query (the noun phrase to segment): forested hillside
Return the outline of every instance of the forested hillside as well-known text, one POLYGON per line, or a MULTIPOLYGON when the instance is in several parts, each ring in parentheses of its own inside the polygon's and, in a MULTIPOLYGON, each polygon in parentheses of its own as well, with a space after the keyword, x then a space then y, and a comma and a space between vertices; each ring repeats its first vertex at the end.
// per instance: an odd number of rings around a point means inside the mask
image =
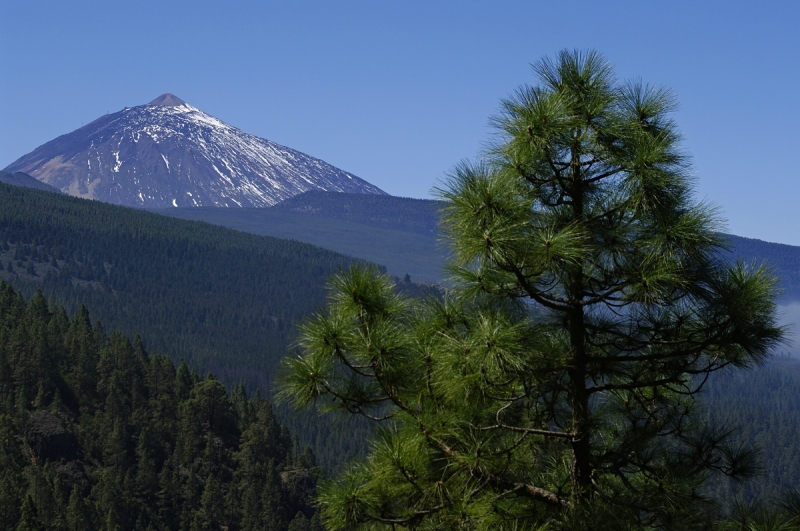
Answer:
POLYGON ((251 235, 201 223, 181 221, 131 209, 0 184, 0 261, 3 278, 29 296, 38 288, 74 313, 83 303, 108 326, 129 335, 140 333, 150 338, 152 350, 181 358, 199 370, 211 370, 227 381, 243 381, 252 386, 269 386, 269 376, 295 333, 295 325, 324 301, 326 279, 333 273, 352 264, 354 259, 306 244, 251 235))
POLYGON ((39 291, 28 302, 4 282, 0 282, 0 521, 0 529, 99 530, 227 530, 312 531, 322 530, 312 502, 321 473, 310 450, 301 451, 277 420, 268 401, 257 394, 249 399, 241 385, 229 392, 211 373, 203 377, 182 363, 177 367, 166 355, 149 355, 138 336, 133 342, 117 331, 107 333, 99 323, 93 325, 84 306, 70 317, 63 308, 50 306, 39 291))
MULTIPOLYGON (((300 243, 255 236, 205 224, 166 218, 145 212, 0 184, 0 277, 30 298, 40 287, 45 297, 67 307, 68 314, 77 312, 82 304, 107 327, 131 336, 141 332, 151 353, 167 354, 176 363, 182 358, 201 375, 211 369, 226 386, 242 382, 250 389, 260 388, 267 395, 275 364, 284 356, 296 333, 296 326, 325 301, 325 281, 331 273, 354 262, 351 258, 300 243)), ((799 412, 793 398, 800 396, 800 380, 787 363, 775 368, 770 364, 734 379, 712 379, 709 396, 712 412, 734 411, 745 423, 745 437, 765 446, 764 461, 767 476, 748 487, 752 491, 774 492, 778 485, 800 481, 792 463, 800 462, 797 445, 774 446, 773 441, 797 440, 799 412), (741 398, 743 388, 748 392, 746 400, 741 398), (772 421, 763 422, 767 411, 772 421)), ((319 462, 330 470, 364 451, 369 427, 307 413, 298 415, 278 408, 279 416, 304 443, 312 444, 319 462)), ((397 285, 413 294, 421 294, 417 285, 403 281, 397 285)), ((294 211, 291 215, 333 219, 294 211)), ((371 213, 352 208, 362 220, 371 213)))
MULTIPOLYGON (((130 336, 139 333, 148 339, 148 350, 169 356, 176 362, 182 358, 198 372, 213 371, 226 386, 241 382, 250 390, 259 389, 268 394, 276 365, 286 353, 296 333, 296 325, 325 301, 325 280, 338 269, 348 267, 354 259, 298 242, 259 237, 203 223, 175 220, 142 211, 0 184, 0 276, 29 298, 38 289, 73 314, 83 305, 106 326, 130 336)), ((365 426, 348 427, 344 436, 330 420, 296 415, 287 412, 284 416, 301 439, 313 442, 321 463, 328 466, 365 450, 365 426), (329 438, 345 443, 329 444, 329 438)))
POLYGON ((743 484, 723 481, 715 484, 714 489, 720 499, 732 500, 739 496, 746 498, 777 499, 788 489, 800 487, 800 398, 800 360, 777 356, 763 366, 747 371, 736 371, 724 372, 709 379, 703 398, 708 404, 708 417, 715 422, 737 429, 742 442, 761 451, 760 462, 763 468, 757 476, 743 484))

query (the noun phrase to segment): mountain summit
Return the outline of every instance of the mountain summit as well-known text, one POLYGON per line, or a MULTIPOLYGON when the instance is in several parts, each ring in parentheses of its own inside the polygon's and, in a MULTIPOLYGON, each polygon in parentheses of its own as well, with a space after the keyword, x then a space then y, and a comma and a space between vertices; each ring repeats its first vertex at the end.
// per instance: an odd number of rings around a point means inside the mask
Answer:
POLYGON ((187 103, 176 96, 170 93, 165 93, 148 103, 148 105, 173 106, 185 105, 187 103))
POLYGON ((103 116, 83 127, 46 143, 9 165, 4 171, 25 173, 67 194, 127 206, 151 208, 176 206, 265 207, 310 190, 376 194, 385 194, 382 190, 355 176, 308 155, 247 133, 210 116, 170 93, 165 93, 149 103, 103 116))

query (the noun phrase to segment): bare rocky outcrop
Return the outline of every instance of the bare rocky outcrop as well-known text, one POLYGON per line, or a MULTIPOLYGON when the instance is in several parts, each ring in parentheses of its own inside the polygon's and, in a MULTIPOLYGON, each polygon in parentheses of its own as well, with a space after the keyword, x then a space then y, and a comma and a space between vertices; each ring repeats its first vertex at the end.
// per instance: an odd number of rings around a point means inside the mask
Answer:
POLYGON ((73 433, 67 428, 62 420, 48 410, 34 412, 25 423, 24 432, 25 439, 35 458, 41 461, 71 460, 75 458, 77 443, 73 433))

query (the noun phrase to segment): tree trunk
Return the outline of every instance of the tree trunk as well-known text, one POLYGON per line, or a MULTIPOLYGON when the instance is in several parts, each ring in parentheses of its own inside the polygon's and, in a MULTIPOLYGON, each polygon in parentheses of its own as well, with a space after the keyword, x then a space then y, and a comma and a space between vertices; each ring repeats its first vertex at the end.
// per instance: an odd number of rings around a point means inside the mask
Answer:
MULTIPOLYGON (((571 361, 569 369, 573 436, 571 441, 573 454, 572 475, 573 500, 576 505, 589 498, 591 493, 590 439, 590 414, 588 401, 589 395, 586 388, 586 372, 587 356, 585 338, 584 310, 582 304, 584 286, 583 267, 580 263, 571 271, 568 287, 568 293, 570 308, 567 313, 567 318, 571 349, 571 361)), ((582 181, 580 145, 573 147, 571 161, 571 171, 572 189, 570 193, 572 204, 572 217, 574 222, 581 224, 584 220, 584 185, 582 181)), ((580 130, 575 139, 580 138, 580 130)))

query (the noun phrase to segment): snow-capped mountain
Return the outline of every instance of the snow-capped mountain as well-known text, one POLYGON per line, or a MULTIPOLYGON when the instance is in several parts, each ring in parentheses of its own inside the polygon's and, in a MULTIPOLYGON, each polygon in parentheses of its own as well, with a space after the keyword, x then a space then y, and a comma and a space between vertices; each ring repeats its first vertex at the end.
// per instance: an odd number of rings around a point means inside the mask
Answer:
POLYGON ((266 207, 303 192, 314 190, 377 194, 385 194, 382 190, 351 174, 305 154, 244 132, 201 111, 168 92, 147 104, 106 115, 79 129, 50 141, 12 163, 5 170, 11 172, 21 171, 67 194, 128 206, 143 207, 190 206, 248 207, 266 207))

